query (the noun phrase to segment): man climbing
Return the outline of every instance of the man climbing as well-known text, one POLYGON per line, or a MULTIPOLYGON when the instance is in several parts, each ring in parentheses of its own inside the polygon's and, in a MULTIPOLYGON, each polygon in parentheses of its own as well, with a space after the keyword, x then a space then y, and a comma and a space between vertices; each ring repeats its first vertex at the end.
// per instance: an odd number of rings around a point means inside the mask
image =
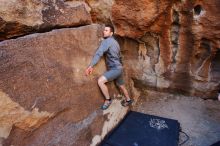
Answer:
POLYGON ((87 76, 91 74, 93 72, 93 68, 98 62, 103 55, 105 55, 106 59, 107 69, 108 69, 98 80, 98 84, 102 92, 105 97, 105 101, 103 105, 102 104, 101 109, 106 110, 110 105, 112 101, 112 100, 109 95, 108 89, 105 83, 115 80, 117 85, 122 91, 125 97, 125 99, 120 103, 124 106, 129 106, 132 102, 131 98, 130 98, 127 90, 125 87, 123 77, 123 69, 122 64, 120 58, 120 47, 118 43, 114 38, 113 36, 114 32, 114 27, 110 25, 106 25, 104 29, 103 34, 104 39, 101 43, 94 56, 89 66, 86 70, 85 72, 87 76))

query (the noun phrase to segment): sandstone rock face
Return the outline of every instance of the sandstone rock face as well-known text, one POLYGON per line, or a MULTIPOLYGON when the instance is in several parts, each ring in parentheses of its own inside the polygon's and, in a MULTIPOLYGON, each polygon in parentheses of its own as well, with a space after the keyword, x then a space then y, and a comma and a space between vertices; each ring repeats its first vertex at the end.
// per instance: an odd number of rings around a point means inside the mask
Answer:
POLYGON ((90 12, 92 19, 93 23, 104 23, 111 24, 112 22, 112 12, 111 14, 112 8, 113 3, 114 5, 114 0, 65 0, 65 3, 69 3, 67 4, 72 5, 73 2, 75 6, 76 2, 78 4, 82 4, 86 5, 87 10, 90 12))
POLYGON ((25 110, 15 102, 12 101, 5 93, 1 92, 0 93, 0 98, 1 96, 0 105, 1 105, 0 109, 1 113, 0 115, 1 119, 0 128, 0 137, 2 138, 6 138, 8 137, 13 126, 14 125, 15 125, 20 128, 26 130, 35 129, 37 128, 46 121, 54 115, 47 112, 38 112, 38 110, 39 109, 35 108, 30 112, 25 110))
MULTIPOLYGON (((152 89, 156 90, 190 94, 206 98, 214 98, 220 85, 220 9, 220 2, 216 0, 180 0, 166 0, 162 1, 156 0, 96 0, 23 0, 0 0, 0 40, 5 40, 0 43, 0 144, 20 146, 40 146, 44 145, 81 146, 87 145, 96 146, 103 138, 123 117, 129 109, 120 107, 120 101, 116 99, 108 110, 103 112, 98 110, 102 102, 102 95, 97 85, 97 78, 104 72, 105 68, 103 59, 96 67, 93 76, 85 77, 84 72, 100 42, 102 29, 102 25, 88 25, 93 22, 104 23, 113 23, 116 29, 117 38, 121 46, 127 86, 132 97, 136 100, 140 94, 138 89, 152 89), (33 34, 11 40, 6 39, 29 34, 33 34), (49 32, 46 32, 55 28, 63 28, 49 32), (62 27, 77 27, 75 28, 64 28, 62 27), (44 32, 40 34, 34 32, 44 32), (78 27, 83 25, 89 26, 78 27)), ((108 84, 112 96, 117 96, 118 92, 113 84, 108 84)))
MULTIPOLYGON (((103 113, 98 109, 104 100, 97 85, 97 78, 102 74, 105 68, 103 59, 96 67, 93 76, 86 77, 84 72, 100 42, 101 34, 101 25, 91 25, 82 27, 61 29, 42 34, 34 34, 12 40, 4 41, 0 43, 0 87, 1 91, 0 98, 1 112, 0 133, 1 138, 6 138, 3 145, 29 146, 32 145, 36 146, 49 145, 63 145, 67 146, 76 145, 87 145, 99 143, 107 133, 126 113, 127 109, 121 107, 119 101, 114 101, 115 107, 103 113), (116 118, 115 120, 108 120, 116 118)), ((111 94, 118 94, 115 89, 111 94)))
POLYGON ((161 21, 162 23, 158 23, 159 19, 164 19, 166 13, 169 13, 169 9, 172 5, 173 2, 169 0, 160 1, 144 0, 136 1, 116 0, 114 4, 113 3, 112 14, 113 22, 117 29, 117 33, 121 36, 125 36, 129 37, 136 38, 143 36, 146 32, 150 32, 150 29, 152 29, 159 33, 159 31, 163 29, 161 26, 164 26, 163 22, 161 21), (150 28, 154 25, 159 25, 154 27, 156 28, 150 28))
POLYGON ((10 38, 23 35, 30 33, 37 32, 42 32, 53 29, 53 28, 68 27, 80 26, 84 25, 91 24, 91 18, 88 11, 86 9, 84 4, 73 3, 69 5, 61 0, 46 0, 48 1, 42 0, 22 0, 24 1, 16 0, 1 0, 0 11, 0 40, 4 40, 10 38))
POLYGON ((111 12, 112 10, 112 5, 114 4, 114 0, 100 0, 96 1, 92 0, 87 0, 87 2, 91 8, 91 15, 93 22, 98 23, 107 23, 109 24, 113 22, 111 22, 112 16, 111 12))
MULTIPOLYGON (((185 93, 193 95, 201 96, 205 98, 216 97, 219 84, 220 74, 219 48, 220 24, 218 20, 220 19, 219 1, 215 0, 207 1, 192 1, 188 0, 184 1, 152 1, 148 0, 136 1, 132 1, 116 0, 113 6, 112 11, 113 22, 119 35, 132 38, 137 41, 130 42, 129 46, 125 45, 131 40, 124 38, 121 43, 127 51, 127 54, 133 54, 134 56, 129 58, 136 58, 131 61, 129 65, 134 67, 130 68, 133 72, 131 76, 136 83, 141 88, 145 87, 180 93, 185 93)), ((130 61, 128 57, 126 61, 130 61)))

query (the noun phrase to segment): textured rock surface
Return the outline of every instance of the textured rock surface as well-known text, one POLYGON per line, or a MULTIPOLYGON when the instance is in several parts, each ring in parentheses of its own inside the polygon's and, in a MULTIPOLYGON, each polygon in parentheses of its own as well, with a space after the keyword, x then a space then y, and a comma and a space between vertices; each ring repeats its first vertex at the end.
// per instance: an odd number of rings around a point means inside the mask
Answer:
POLYGON ((72 5, 73 2, 74 6, 76 3, 81 4, 87 5, 86 6, 87 10, 90 12, 92 19, 93 23, 106 23, 111 24, 112 22, 112 17, 111 13, 112 9, 112 5, 114 4, 114 0, 65 0, 65 3, 69 3, 67 4, 72 5))
POLYGON ((4 40, 10 38, 35 32, 42 32, 50 30, 54 28, 80 26, 84 25, 91 24, 91 18, 88 11, 87 12, 86 6, 82 3, 71 3, 71 5, 65 3, 61 0, 46 0, 48 1, 42 0, 22 0, 24 1, 16 0, 1 0, 0 11, 0 40, 4 40))
MULTIPOLYGON (((152 1, 148 0, 136 1, 132 1, 116 0, 113 6, 112 11, 113 22, 119 35, 132 38, 138 40, 131 45, 125 47, 129 53, 134 58, 131 62, 134 72, 132 77, 136 83, 140 88, 144 87, 189 94, 200 96, 207 98, 211 97, 215 98, 218 89, 220 76, 220 62, 219 57, 220 51, 219 47, 220 35, 220 24, 218 20, 220 19, 220 12, 218 8, 220 5, 219 1, 215 0, 207 1, 192 1, 188 0, 184 1, 152 1)), ((125 42, 129 43, 128 40, 124 39, 125 42)))
MULTIPOLYGON (((144 88, 195 95, 205 98, 214 98, 220 85, 220 9, 220 2, 216 0, 183 0, 163 0, 142 0, 138 1, 132 0, 128 1, 122 0, 40 0, 27 0, 23 1, 17 0, 0 0, 0 40, 4 40, 0 44, 0 144, 6 145, 25 146, 60 145, 65 146, 80 145, 89 145, 93 146, 100 142, 105 135, 124 115, 128 109, 120 107, 120 100, 114 100, 112 107, 103 113, 98 109, 102 102, 102 96, 96 82, 97 78, 105 69, 103 61, 97 66, 94 75, 87 78, 84 75, 84 71, 99 44, 101 36, 101 25, 88 25, 93 22, 106 22, 115 24, 118 41, 121 45, 127 85, 132 97, 136 100, 141 93, 135 87, 145 92, 144 88), (41 34, 33 34, 11 40, 6 39, 34 32, 45 32, 41 34), (78 28, 68 28, 46 32, 53 29, 63 27, 76 27, 78 28), (82 25, 89 26, 78 27, 82 25)), ((110 93, 114 96, 118 94, 113 84, 107 84, 110 88, 110 93)))
POLYGON ((119 0, 115 0, 115 3, 113 4, 112 13, 112 18, 114 23, 117 28, 117 32, 120 36, 124 36, 131 37, 135 38, 143 36, 146 32, 148 32, 152 29, 159 33, 163 29, 164 24, 163 24, 166 17, 167 16, 164 15, 169 14, 169 9, 172 5, 173 2, 169 0, 159 1, 145 0, 133 1, 119 0))
POLYGON ((2 138, 6 138, 8 137, 13 126, 14 125, 15 125, 21 129, 26 130, 36 129, 37 128, 46 121, 54 115, 47 112, 38 112, 38 110, 39 109, 35 108, 30 112, 25 110, 15 102, 12 101, 5 93, 1 92, 0 93, 0 98, 1 96, 0 105, 0 112, 1 110, 0 116, 1 120, 0 125, 0 137, 2 138))
MULTIPOLYGON (((103 101, 102 96, 97 85, 97 79, 105 69, 104 62, 99 63, 93 75, 89 77, 85 76, 84 71, 89 63, 92 56, 100 43, 101 33, 101 25, 90 25, 74 29, 66 28, 42 34, 34 34, 13 40, 4 41, 0 43, 0 88, 4 93, 0 98, 3 103, 3 95, 7 95, 8 99, 13 100, 15 106, 1 106, 1 111, 5 111, 1 115, 0 127, 5 127, 4 123, 11 123, 15 125, 12 130, 8 138, 4 141, 4 145, 28 146, 32 145, 36 146, 49 145, 88 145, 92 142, 93 136, 97 135, 101 140, 104 136, 123 116, 126 112, 126 108, 120 109, 120 102, 117 101, 116 107, 106 113, 102 113, 101 110, 98 110, 103 101), (29 113, 35 108, 49 113, 44 116, 29 116, 27 120, 22 120, 16 119, 19 115, 21 119, 29 113), (113 115, 117 119, 108 123, 107 116, 109 118, 113 115), (17 105, 24 110, 21 112, 17 111, 13 110, 17 105)), ((116 90, 111 90, 113 94, 117 94, 116 90)), ((108 86, 114 87, 113 84, 108 86)), ((7 132, 10 132, 10 127, 7 132)), ((97 143, 101 141, 96 140, 97 143)))
POLYGON ((113 22, 111 22, 112 17, 111 13, 112 9, 112 5, 114 4, 114 0, 100 0, 96 1, 92 0, 86 0, 88 4, 91 8, 91 15, 93 22, 98 23, 109 23, 109 24, 113 22))

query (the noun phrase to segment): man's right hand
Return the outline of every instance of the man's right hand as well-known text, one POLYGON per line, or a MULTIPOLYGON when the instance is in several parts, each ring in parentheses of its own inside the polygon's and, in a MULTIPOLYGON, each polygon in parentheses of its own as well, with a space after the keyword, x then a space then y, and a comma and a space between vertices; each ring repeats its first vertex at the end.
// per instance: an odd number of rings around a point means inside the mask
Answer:
POLYGON ((93 67, 89 66, 86 70, 85 73, 87 76, 91 74, 92 74, 93 70, 93 67))

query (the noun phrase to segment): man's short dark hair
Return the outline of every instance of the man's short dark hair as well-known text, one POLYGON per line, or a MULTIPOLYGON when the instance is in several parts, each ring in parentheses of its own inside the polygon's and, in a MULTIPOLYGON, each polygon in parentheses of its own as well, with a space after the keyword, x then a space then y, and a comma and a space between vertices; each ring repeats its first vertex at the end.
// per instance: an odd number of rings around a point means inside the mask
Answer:
POLYGON ((114 27, 111 25, 107 24, 106 26, 105 24, 105 27, 109 27, 111 32, 113 32, 114 35, 114 27))

